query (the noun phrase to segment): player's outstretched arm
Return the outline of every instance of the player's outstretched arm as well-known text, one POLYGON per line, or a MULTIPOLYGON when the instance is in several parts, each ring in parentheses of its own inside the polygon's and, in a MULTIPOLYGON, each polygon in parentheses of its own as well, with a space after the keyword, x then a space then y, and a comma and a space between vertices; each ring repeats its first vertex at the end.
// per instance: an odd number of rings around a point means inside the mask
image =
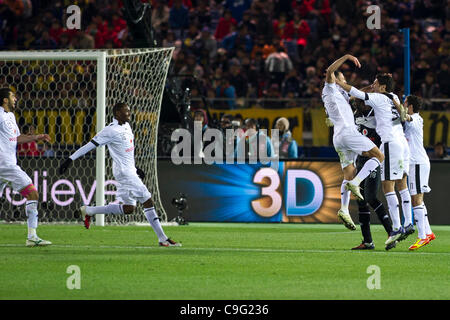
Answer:
POLYGON ((50 136, 46 134, 32 135, 25 135, 21 134, 21 135, 17 137, 17 143, 26 143, 36 141, 44 141, 51 142, 51 140, 50 136))
POLYGON ((334 72, 338 70, 345 61, 350 60, 359 68, 361 67, 359 60, 355 57, 349 54, 347 54, 337 60, 327 68, 326 73, 326 82, 329 83, 334 83, 336 79, 335 80, 334 72))
POLYGON ((350 93, 350 95, 356 98, 363 100, 369 100, 369 96, 367 93, 357 89, 354 87, 344 82, 340 81, 337 78, 336 83, 343 88, 346 92, 350 93))
POLYGON ((90 151, 96 148, 97 146, 94 141, 91 141, 85 145, 81 147, 76 151, 68 158, 64 160, 59 169, 59 174, 63 175, 66 171, 71 165, 73 161, 80 157, 85 155, 86 154, 90 151))

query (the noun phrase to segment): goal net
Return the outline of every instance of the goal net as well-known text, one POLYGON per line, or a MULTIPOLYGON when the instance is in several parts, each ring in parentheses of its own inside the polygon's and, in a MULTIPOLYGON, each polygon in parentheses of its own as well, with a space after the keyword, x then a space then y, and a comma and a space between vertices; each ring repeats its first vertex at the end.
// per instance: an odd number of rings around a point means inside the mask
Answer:
MULTIPOLYGON (((81 50, 0 52, 0 87, 9 87, 15 92, 18 99, 15 112, 17 122, 22 134, 48 133, 52 139, 51 143, 31 143, 18 145, 18 163, 31 178, 40 195, 39 222, 78 222, 77 209, 82 205, 101 205, 117 201, 115 196, 116 184, 112 175, 112 160, 103 146, 79 159, 62 177, 57 172, 62 161, 81 146, 89 142, 97 132, 112 121, 112 106, 118 102, 128 103, 132 113, 131 124, 135 137, 135 153, 136 165, 146 173, 144 181, 152 195, 156 210, 162 221, 167 221, 167 215, 162 204, 159 192, 157 170, 157 134, 162 96, 173 48, 154 48, 148 49, 81 50)), ((0 220, 9 222, 26 221, 23 197, 7 187, 0 196, 0 220)), ((97 215, 97 225, 139 223, 147 221, 139 207, 133 215, 97 215)))

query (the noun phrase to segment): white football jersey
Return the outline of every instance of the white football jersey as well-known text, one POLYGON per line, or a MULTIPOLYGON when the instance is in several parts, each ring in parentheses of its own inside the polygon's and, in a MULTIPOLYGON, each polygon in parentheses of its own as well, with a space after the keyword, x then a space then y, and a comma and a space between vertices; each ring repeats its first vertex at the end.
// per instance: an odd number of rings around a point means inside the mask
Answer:
POLYGON ((424 164, 429 163, 429 158, 423 145, 423 118, 417 112, 410 116, 412 117, 412 121, 407 121, 405 128, 405 134, 410 148, 411 156, 410 154, 411 164, 424 164))
POLYGON ((113 122, 100 131, 91 141, 93 143, 97 146, 107 145, 110 154, 113 160, 113 174, 116 179, 119 180, 123 177, 132 175, 137 176, 135 165, 134 152, 134 135, 128 122, 120 126, 118 122, 115 118, 113 122))
POLYGON ((379 93, 366 93, 352 87, 350 91, 351 95, 363 100, 364 100, 365 104, 370 106, 374 109, 376 121, 376 132, 380 137, 383 143, 392 141, 396 139, 396 135, 394 131, 394 118, 398 117, 398 112, 396 112, 395 106, 392 100, 387 96, 383 94, 379 93))
POLYGON ((340 88, 337 84, 333 83, 325 83, 324 87, 322 91, 322 99, 328 116, 332 122, 334 126, 334 134, 336 135, 340 133, 345 129, 356 130, 355 119, 350 105, 344 95, 340 92, 340 88))
POLYGON ((13 112, 5 112, 4 108, 0 106, 0 167, 13 166, 17 164, 16 152, 17 142, 17 137, 20 136, 20 132, 16 122, 15 116, 13 112))

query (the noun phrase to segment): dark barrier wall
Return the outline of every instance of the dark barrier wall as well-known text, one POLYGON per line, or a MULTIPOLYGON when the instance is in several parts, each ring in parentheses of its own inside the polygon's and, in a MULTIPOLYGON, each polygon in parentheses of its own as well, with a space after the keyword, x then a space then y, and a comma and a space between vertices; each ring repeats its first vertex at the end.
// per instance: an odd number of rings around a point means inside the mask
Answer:
MULTIPOLYGON (((282 161, 276 169, 267 166, 243 164, 237 165, 175 165, 169 160, 158 160, 158 175, 161 197, 170 221, 179 214, 171 204, 172 199, 182 193, 187 195, 189 208, 184 212, 184 217, 189 221, 271 222, 317 222, 330 223, 337 222, 336 213, 340 206, 340 187, 342 175, 339 163, 334 161, 282 161)), ((37 187, 40 195, 40 221, 74 221, 78 218, 74 214, 77 208, 84 204, 93 204, 95 200, 95 159, 79 159, 76 165, 70 168, 65 176, 55 174, 61 160, 53 158, 21 158, 18 163, 26 168, 36 168, 27 172, 37 187)), ((450 212, 445 200, 449 195, 447 183, 450 179, 450 162, 432 162, 430 184, 432 191, 425 198, 431 224, 450 224, 450 212)), ((7 187, 0 196, 0 220, 12 221, 25 220, 23 205, 24 200, 19 194, 15 194, 7 187)), ((107 181, 107 201, 115 201, 115 181, 107 181)), ((353 218, 357 221, 357 210, 353 200, 351 210, 353 218)), ((372 223, 378 223, 375 218, 372 214, 372 223)))

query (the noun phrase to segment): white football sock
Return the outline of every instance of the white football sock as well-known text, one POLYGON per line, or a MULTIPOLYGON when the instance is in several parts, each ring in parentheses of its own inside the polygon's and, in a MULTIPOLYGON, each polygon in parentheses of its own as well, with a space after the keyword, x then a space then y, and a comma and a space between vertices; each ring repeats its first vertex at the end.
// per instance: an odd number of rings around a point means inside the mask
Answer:
POLYGON ((121 204, 109 204, 105 206, 87 206, 86 209, 86 214, 92 216, 96 214, 124 214, 123 209, 121 204))
POLYGON ((150 207, 152 208, 144 208, 144 212, 147 219, 151 226, 155 232, 159 240, 159 242, 163 242, 167 240, 168 238, 165 234, 163 230, 158 216, 154 207, 150 207))
POLYGON ((350 196, 351 192, 348 190, 346 190, 345 186, 348 181, 344 179, 341 185, 341 209, 348 213, 348 208, 350 200, 350 196))
POLYGON ((425 203, 423 203, 424 210, 424 214, 425 228, 426 234, 432 234, 432 232, 428 218, 427 209, 425 205, 425 203))
POLYGON ((26 207, 25 209, 27 217, 28 233, 28 239, 32 238, 37 237, 36 230, 38 226, 38 210, 37 212, 38 201, 36 200, 28 200, 30 201, 26 201, 26 207))
POLYGON ((367 161, 361 169, 356 176, 351 182, 352 184, 357 185, 359 186, 362 181, 373 171, 377 169, 378 166, 380 166, 380 162, 377 158, 373 157, 367 161))
POLYGON ((401 227, 400 217, 399 210, 399 205, 396 193, 394 192, 390 192, 385 194, 386 199, 388 206, 389 211, 393 226, 393 230, 396 231, 401 227))
POLYGON ((413 208, 414 212, 414 217, 418 231, 418 236, 420 239, 424 239, 426 238, 425 219, 424 205, 420 205, 413 208))
POLYGON ((399 191, 400 196, 401 198, 402 206, 402 210, 404 218, 404 226, 408 226, 408 225, 412 224, 411 202, 411 196, 409 191, 406 187, 406 189, 399 191))

